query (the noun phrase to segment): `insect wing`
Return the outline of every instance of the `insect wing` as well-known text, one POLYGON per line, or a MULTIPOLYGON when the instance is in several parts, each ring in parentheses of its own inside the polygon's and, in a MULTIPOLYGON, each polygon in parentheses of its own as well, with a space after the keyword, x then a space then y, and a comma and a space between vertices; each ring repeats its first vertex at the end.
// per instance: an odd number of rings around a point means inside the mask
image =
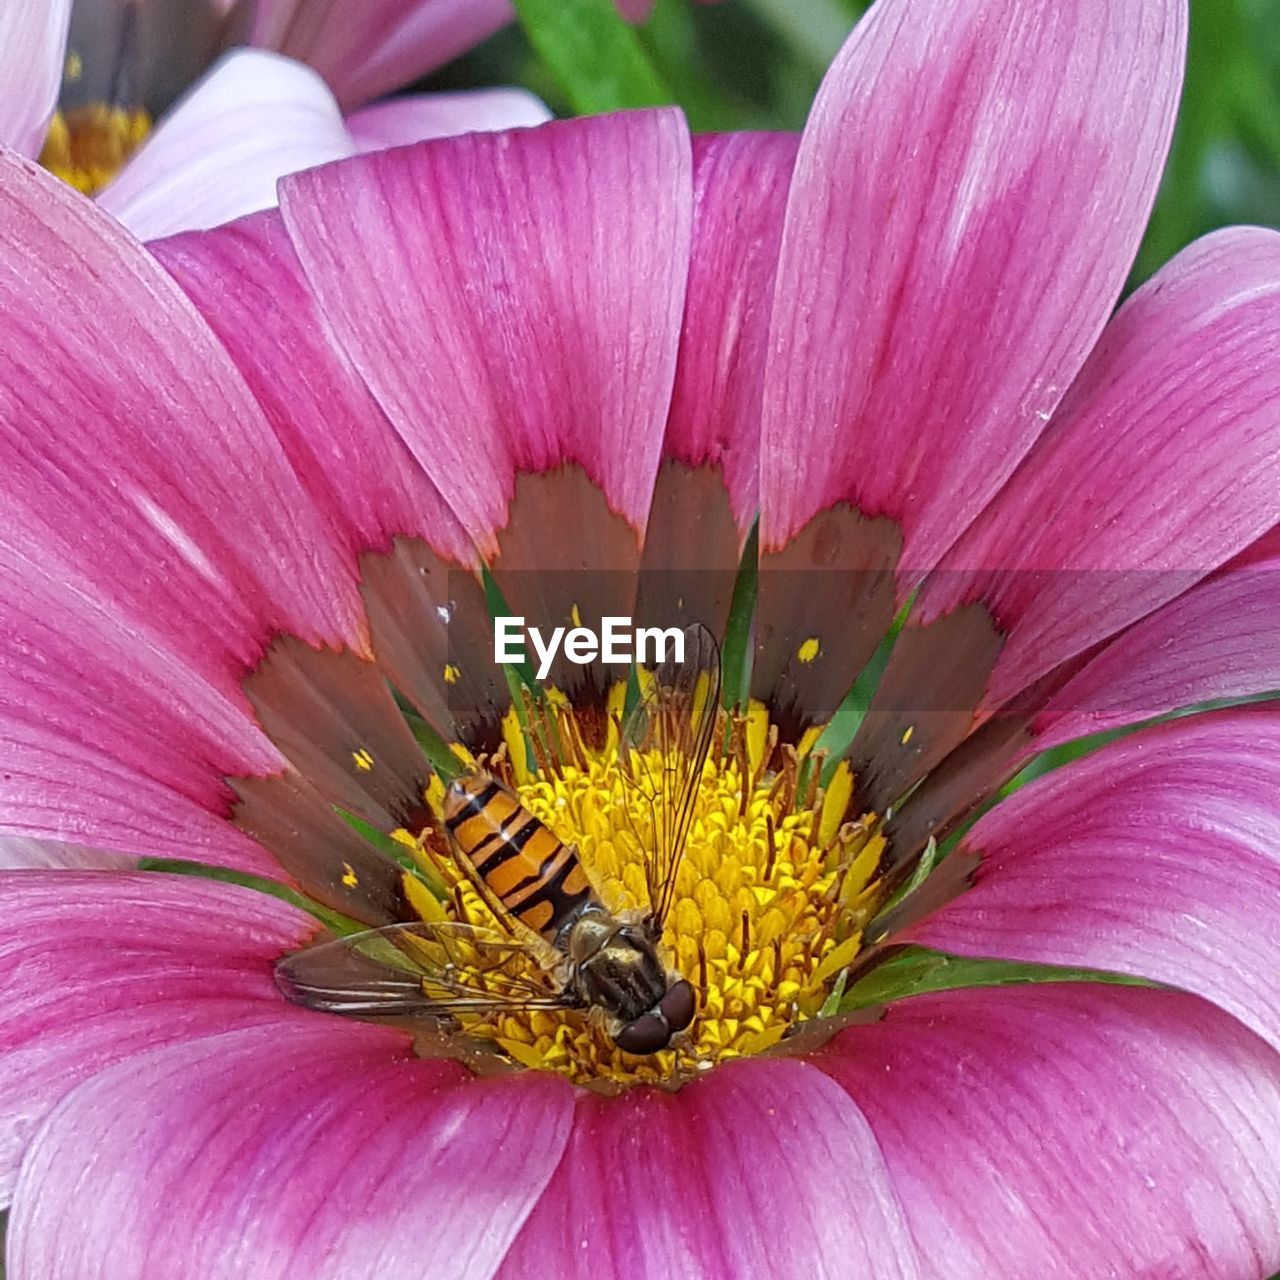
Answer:
POLYGON ((720 650, 710 631, 699 623, 684 630, 684 662, 665 661, 654 668, 651 681, 622 727, 620 739, 621 776, 628 794, 628 813, 641 808, 651 817, 650 839, 633 824, 633 830, 647 852, 646 879, 653 921, 660 928, 668 913, 702 775, 718 719, 721 682, 720 650))
POLYGON ((491 931, 459 922, 412 922, 361 932, 284 957, 276 965, 276 984, 289 999, 313 1009, 352 1016, 388 1016, 420 1014, 444 1017, 457 1012, 491 1012, 572 1007, 576 1003, 544 968, 542 950, 491 931))

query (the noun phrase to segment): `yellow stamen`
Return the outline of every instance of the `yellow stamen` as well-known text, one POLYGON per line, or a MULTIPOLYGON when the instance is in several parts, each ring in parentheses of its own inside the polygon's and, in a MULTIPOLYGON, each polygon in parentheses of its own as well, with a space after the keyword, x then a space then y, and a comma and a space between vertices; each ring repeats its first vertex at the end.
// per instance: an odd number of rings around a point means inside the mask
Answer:
POLYGON ((40 163, 52 173, 85 194, 95 194, 111 181, 150 132, 151 118, 144 109, 130 110, 101 103, 93 103, 55 114, 40 157, 40 163))
MULTIPOLYGON (((777 731, 762 714, 738 718, 706 762, 663 940, 665 960, 696 988, 700 1008, 693 1024, 672 1049, 643 1059, 622 1053, 592 1015, 571 1011, 512 1013, 486 1021, 463 1015, 463 1028, 473 1037, 494 1042, 516 1063, 563 1074, 578 1083, 609 1092, 643 1083, 676 1085, 722 1061, 763 1051, 822 1008, 836 975, 848 968, 861 947, 862 930, 880 901, 878 875, 885 843, 874 814, 847 822, 854 782, 846 764, 837 768, 826 791, 816 784, 821 762, 804 770, 794 749, 777 747, 777 731)), ((541 738, 545 724, 508 725, 508 751, 488 765, 561 840, 573 844, 608 910, 639 915, 647 908, 646 853, 655 838, 653 812, 630 791, 616 753, 616 733, 600 747, 587 746, 571 713, 560 710, 557 737, 567 748, 554 767, 531 773, 520 740, 541 738)), ((417 841, 403 831, 396 837, 413 850, 431 876, 444 881, 452 916, 493 928, 494 918, 437 835, 417 841)), ((661 763, 652 758, 647 769, 656 777, 661 763)), ((414 892, 414 904, 431 895, 414 892)))

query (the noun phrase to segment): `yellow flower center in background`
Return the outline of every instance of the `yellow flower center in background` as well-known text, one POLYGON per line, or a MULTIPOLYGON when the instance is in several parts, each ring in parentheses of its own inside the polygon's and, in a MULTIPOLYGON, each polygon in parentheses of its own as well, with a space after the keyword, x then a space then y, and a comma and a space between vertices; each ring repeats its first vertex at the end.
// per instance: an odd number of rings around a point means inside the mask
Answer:
POLYGON ((55 175, 84 194, 94 195, 110 182, 150 133, 151 118, 143 109, 129 110, 100 103, 92 103, 55 114, 40 157, 40 164, 55 175))
MULTIPOLYGON (((664 962, 692 984, 699 1000, 695 1021, 670 1049, 644 1058, 625 1054, 589 1014, 575 1010, 510 1013, 487 1021, 462 1015, 459 1020, 468 1036, 495 1043, 507 1057, 524 1066, 562 1073, 577 1083, 610 1093, 641 1083, 676 1086, 720 1062, 770 1049, 798 1024, 817 1016, 861 946, 862 931, 879 904, 877 876, 885 843, 873 814, 846 822, 853 784, 846 765, 839 766, 826 789, 819 784, 820 762, 779 744, 760 707, 744 720, 722 727, 703 773, 662 941, 664 962)), ((518 734, 507 734, 514 750, 485 765, 515 792, 525 806, 563 841, 577 846, 583 866, 608 911, 641 915, 648 909, 645 867, 654 836, 652 812, 627 784, 613 742, 596 751, 585 746, 569 712, 560 712, 561 738, 571 740, 566 762, 534 772, 523 766, 518 734)), ((454 905, 446 911, 425 892, 411 895, 424 915, 492 927, 495 919, 444 846, 428 838, 413 842, 433 877, 444 880, 454 905)), ((662 761, 653 752, 647 762, 655 774, 662 761)))

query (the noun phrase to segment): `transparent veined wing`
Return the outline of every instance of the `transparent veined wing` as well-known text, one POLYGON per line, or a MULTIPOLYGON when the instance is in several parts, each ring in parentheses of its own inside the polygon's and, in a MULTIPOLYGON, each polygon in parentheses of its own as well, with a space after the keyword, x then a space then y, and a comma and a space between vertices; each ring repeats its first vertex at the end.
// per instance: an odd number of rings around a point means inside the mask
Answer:
POLYGON ((545 949, 463 922, 409 922, 356 933, 283 957, 275 967, 276 984, 288 999, 312 1009, 353 1016, 390 1016, 416 1014, 444 1017, 463 1012, 477 1013, 578 1007, 578 1000, 560 986, 545 966, 545 949))
POLYGON ((712 633, 699 622, 684 629, 684 661, 669 657, 655 667, 620 732, 619 759, 633 829, 646 851, 646 881, 654 925, 659 932, 671 906, 677 876, 704 769, 718 720, 721 683, 720 649, 712 633), (643 813, 647 828, 635 818, 643 813))

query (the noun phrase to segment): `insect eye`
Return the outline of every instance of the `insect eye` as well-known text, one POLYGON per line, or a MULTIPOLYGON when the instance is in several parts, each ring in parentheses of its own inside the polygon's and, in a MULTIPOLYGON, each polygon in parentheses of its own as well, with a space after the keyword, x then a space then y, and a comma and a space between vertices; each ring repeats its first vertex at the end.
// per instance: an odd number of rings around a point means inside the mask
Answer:
POLYGON ((696 1010, 696 1001, 693 989, 689 982, 681 980, 672 985, 659 1003, 658 1010, 668 1024, 670 1033, 677 1033, 687 1028, 692 1021, 696 1010))
POLYGON ((644 1055, 656 1052, 666 1047, 670 1040, 671 1030, 664 1016, 654 1013, 646 1013, 623 1027, 614 1038, 617 1045, 625 1052, 637 1055, 644 1055))

